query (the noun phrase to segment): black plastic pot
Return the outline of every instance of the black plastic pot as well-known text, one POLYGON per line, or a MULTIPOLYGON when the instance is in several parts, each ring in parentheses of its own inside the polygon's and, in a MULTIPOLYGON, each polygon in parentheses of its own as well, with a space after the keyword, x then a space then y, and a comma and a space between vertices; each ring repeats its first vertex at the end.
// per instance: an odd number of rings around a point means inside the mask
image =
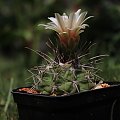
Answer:
POLYGON ((14 89, 12 92, 14 99, 14 100, 17 104, 19 116, 19 120, 120 120, 120 84, 118 85, 114 85, 110 87, 106 88, 93 90, 84 92, 82 92, 78 94, 63 96, 48 96, 37 94, 30 94, 19 92, 18 93, 18 89, 14 89))

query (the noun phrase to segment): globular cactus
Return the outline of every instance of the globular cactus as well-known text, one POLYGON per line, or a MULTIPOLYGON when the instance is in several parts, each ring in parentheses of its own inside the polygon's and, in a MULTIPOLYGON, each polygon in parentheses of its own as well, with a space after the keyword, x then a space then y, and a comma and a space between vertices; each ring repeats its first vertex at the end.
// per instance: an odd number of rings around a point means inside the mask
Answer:
POLYGON ((60 14, 56 13, 55 14, 55 18, 53 17, 49 17, 49 20, 51 20, 51 22, 46 24, 47 25, 43 24, 41 25, 45 27, 45 29, 50 29, 54 30, 57 34, 58 38, 57 43, 54 44, 50 39, 48 46, 52 49, 54 56, 54 58, 51 57, 39 51, 31 50, 38 54, 42 57, 43 57, 46 62, 46 63, 40 66, 36 66, 30 69, 29 72, 32 73, 33 81, 34 81, 31 89, 35 89, 39 90, 41 94, 56 95, 63 95, 77 93, 82 91, 89 90, 95 87, 98 81, 102 80, 102 78, 97 75, 97 71, 99 71, 99 70, 96 66, 96 64, 100 61, 102 57, 106 56, 107 55, 103 55, 92 57, 93 58, 87 56, 89 56, 89 50, 93 44, 90 43, 92 42, 82 41, 80 38, 79 34, 83 32, 86 26, 89 26, 83 22, 94 16, 90 16, 86 18, 87 12, 82 12, 82 14, 80 8, 77 12, 73 13, 71 13, 68 17, 65 13, 61 16, 60 14))
MULTIPOLYGON (((91 58, 89 58, 89 65, 87 61, 87 63, 82 63, 82 59, 86 56, 81 56, 77 58, 77 67, 75 67, 73 63, 74 60, 69 61, 65 63, 57 62, 53 59, 43 53, 40 52, 39 55, 40 55, 46 60, 46 64, 45 64, 41 66, 35 66, 28 71, 31 73, 32 73, 33 81, 34 81, 31 89, 34 89, 39 90, 40 94, 55 95, 63 95, 77 93, 82 91, 89 90, 96 86, 97 82, 100 80, 102 80, 102 78, 96 74, 99 69, 95 67, 98 60, 102 57, 106 56, 107 55, 102 55, 91 58)), ((34 51, 37 52, 39 51, 34 51)))

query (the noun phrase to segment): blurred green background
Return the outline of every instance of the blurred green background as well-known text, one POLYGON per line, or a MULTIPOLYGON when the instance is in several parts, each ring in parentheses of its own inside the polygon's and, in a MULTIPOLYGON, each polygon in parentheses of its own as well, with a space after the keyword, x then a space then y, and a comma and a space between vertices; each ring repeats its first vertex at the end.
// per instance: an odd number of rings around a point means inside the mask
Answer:
POLYGON ((16 107, 10 94, 11 89, 22 86, 28 84, 26 80, 25 80, 29 75, 27 71, 32 66, 40 64, 42 60, 39 56, 24 47, 29 47, 33 49, 42 51, 47 52, 47 47, 46 49, 45 42, 50 38, 52 38, 52 31, 45 30, 41 27, 42 28, 36 26, 40 23, 44 23, 48 22, 47 18, 54 15, 55 11, 61 14, 64 12, 68 12, 75 11, 80 8, 83 11, 88 11, 88 15, 92 15, 95 17, 87 21, 90 27, 86 28, 85 32, 81 34, 81 39, 88 40, 95 42, 96 44, 92 51, 92 55, 105 54, 110 55, 104 61, 101 65, 102 70, 101 75, 106 81, 120 81, 120 1, 118 0, 60 0, 0 0, 0 120, 17 120, 17 116, 16 107))

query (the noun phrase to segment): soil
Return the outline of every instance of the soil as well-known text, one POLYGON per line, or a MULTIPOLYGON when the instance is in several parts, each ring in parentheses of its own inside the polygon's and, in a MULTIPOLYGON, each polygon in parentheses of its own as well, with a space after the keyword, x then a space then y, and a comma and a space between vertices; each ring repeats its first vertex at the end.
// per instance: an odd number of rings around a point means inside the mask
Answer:
MULTIPOLYGON (((37 94, 41 94, 41 92, 37 90, 30 88, 21 88, 17 91, 20 91, 26 93, 37 94)), ((91 90, 99 89, 103 88, 110 87, 110 85, 106 83, 100 83, 102 84, 98 84, 91 90)), ((56 94, 52 94, 51 96, 56 96, 56 94)))
POLYGON ((37 90, 30 88, 21 88, 17 91, 25 92, 26 93, 39 94, 41 93, 37 90))

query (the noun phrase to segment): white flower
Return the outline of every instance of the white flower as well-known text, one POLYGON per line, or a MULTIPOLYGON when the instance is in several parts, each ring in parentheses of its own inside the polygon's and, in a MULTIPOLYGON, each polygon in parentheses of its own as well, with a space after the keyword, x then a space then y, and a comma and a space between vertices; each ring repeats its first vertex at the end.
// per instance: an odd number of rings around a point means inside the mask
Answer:
POLYGON ((52 21, 46 24, 47 25, 43 24, 38 24, 41 25, 45 26, 45 29, 51 29, 57 32, 61 43, 66 47, 71 47, 72 45, 72 48, 74 44, 74 47, 77 42, 78 44, 78 42, 80 38, 79 39, 79 34, 84 31, 85 27, 89 25, 88 24, 84 24, 86 20, 87 20, 92 17, 94 16, 90 16, 86 18, 87 12, 83 12, 81 13, 80 14, 81 10, 80 8, 77 12, 73 13, 72 13, 68 16, 67 17, 66 13, 63 13, 62 17, 59 13, 55 13, 55 17, 56 18, 52 17, 47 18, 52 21))

